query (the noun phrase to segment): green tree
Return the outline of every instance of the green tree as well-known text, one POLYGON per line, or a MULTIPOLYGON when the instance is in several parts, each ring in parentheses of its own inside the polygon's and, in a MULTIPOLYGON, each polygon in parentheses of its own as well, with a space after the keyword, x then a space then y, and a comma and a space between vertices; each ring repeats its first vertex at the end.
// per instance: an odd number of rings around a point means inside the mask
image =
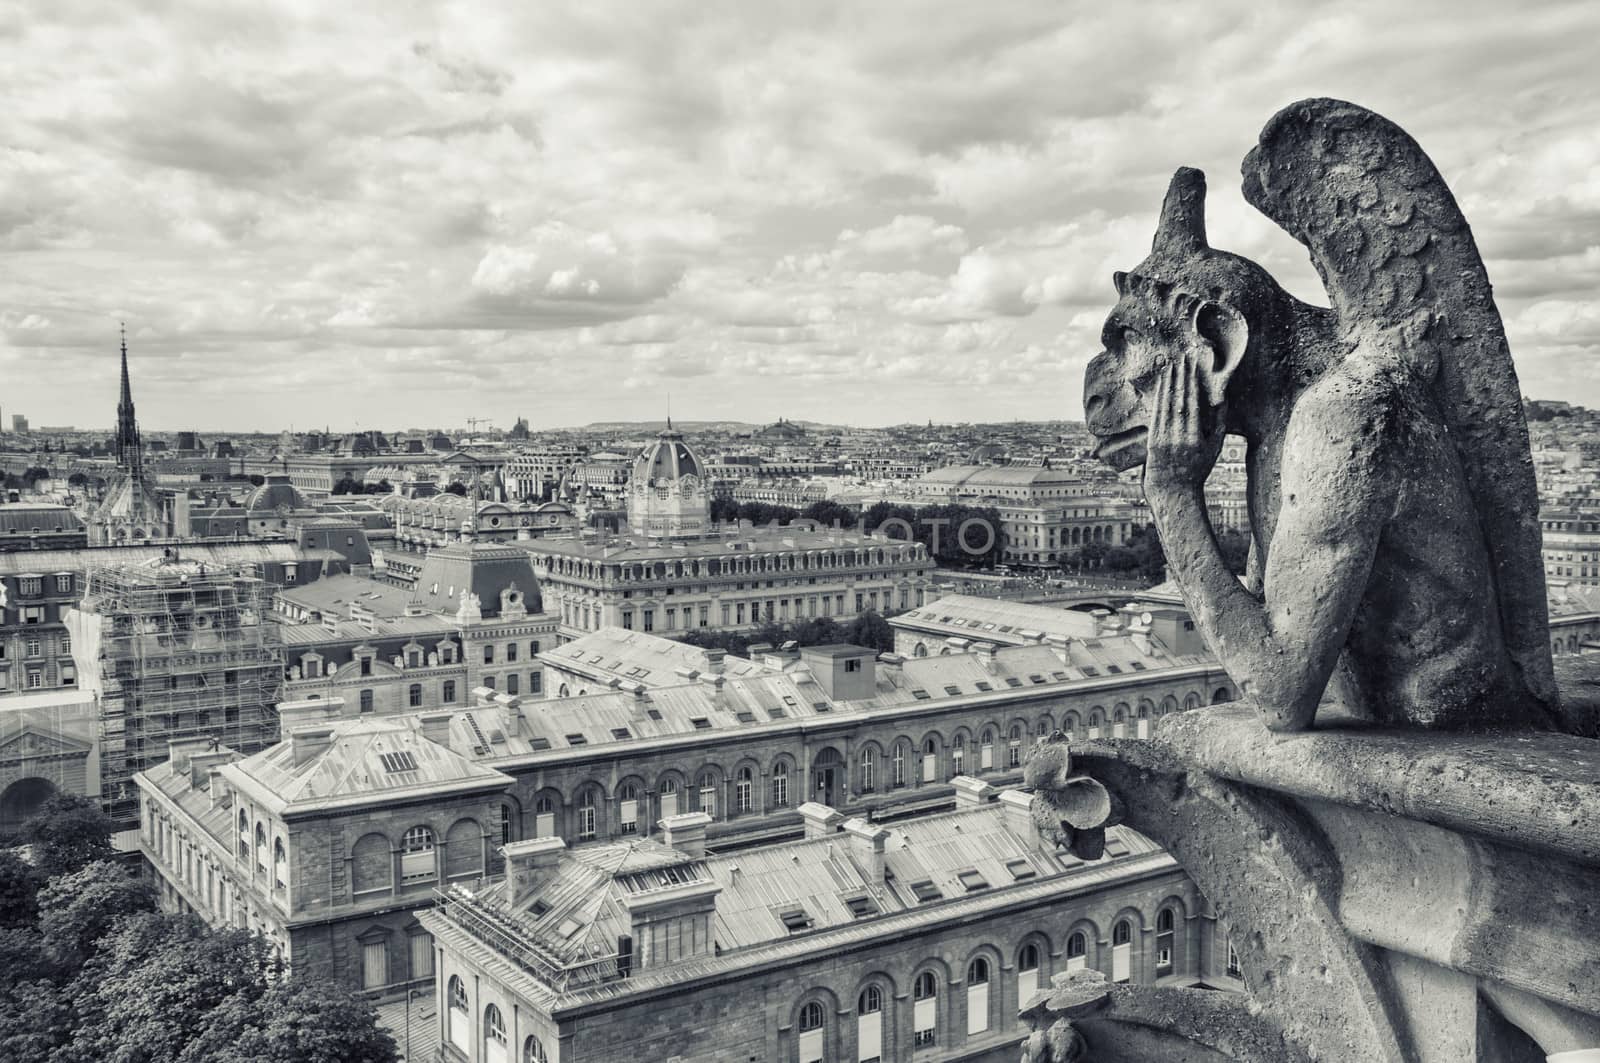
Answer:
POLYGON ((33 466, 26 469, 21 478, 30 490, 40 481, 51 478, 51 472, 45 467, 33 466))
POLYGON ((150 883, 135 876, 118 863, 108 860, 90 863, 74 871, 52 877, 38 893, 38 926, 47 952, 56 963, 67 969, 79 967, 92 955, 98 943, 124 917, 142 912, 153 912, 156 906, 154 889, 150 883))
POLYGON ((179 1063, 394 1063, 399 1058, 394 1038, 376 1025, 376 1014, 370 1002, 330 983, 294 978, 271 986, 258 999, 237 993, 212 1010, 200 1035, 185 1048, 179 1063))
POLYGON ((68 477, 68 483, 70 487, 78 488, 86 485, 89 481, 87 475, 81 472, 73 472, 68 477))
POLYGON ((1218 542, 1225 564, 1234 575, 1242 575, 1246 572, 1250 543, 1249 537, 1240 531, 1229 528, 1218 535, 1218 542))
POLYGON ((731 499, 718 497, 711 501, 709 513, 711 521, 719 523, 728 523, 738 520, 739 504, 731 499))
POLYGON ((894 630, 884 617, 873 611, 869 610, 857 616, 846 628, 846 641, 853 645, 873 648, 881 653, 892 651, 894 646, 894 630))
POLYGON ((466 485, 459 481, 453 481, 445 488, 446 492, 464 497, 469 493, 466 485))
MULTIPOLYGON (((343 477, 333 485, 331 495, 363 494, 363 486, 361 482, 348 475, 343 477)), ((460 493, 465 493, 464 489, 460 493)))
POLYGON ((259 1003, 279 968, 263 938, 242 929, 211 930, 195 917, 146 913, 123 918, 103 939, 73 984, 79 1022, 61 1056, 63 1063, 97 1063, 104 1060, 137 1060, 143 1063, 179 1063, 188 1045, 200 1038, 214 1010, 237 995, 240 1008, 259 1003))
POLYGON ((18 840, 34 846, 34 862, 47 877, 73 871, 93 861, 113 858, 114 852, 109 840, 115 825, 93 799, 59 791, 47 798, 23 824, 18 833, 18 840))
MULTIPOLYGON (((30 978, 16 983, 0 993, 0 1058, 12 1063, 60 1063, 62 1049, 71 1036, 77 1017, 70 995, 57 983, 48 979, 30 978)), ((9 967, 12 961, 10 954, 0 968, 9 967)))
POLYGON ((37 894, 45 882, 45 876, 36 866, 21 857, 16 850, 0 850, 0 928, 15 928, 30 927, 37 919, 37 894))
POLYGON ((860 515, 857 509, 829 500, 814 502, 802 511, 802 516, 807 519, 814 520, 826 527, 837 525, 842 528, 853 527, 859 519, 860 515))

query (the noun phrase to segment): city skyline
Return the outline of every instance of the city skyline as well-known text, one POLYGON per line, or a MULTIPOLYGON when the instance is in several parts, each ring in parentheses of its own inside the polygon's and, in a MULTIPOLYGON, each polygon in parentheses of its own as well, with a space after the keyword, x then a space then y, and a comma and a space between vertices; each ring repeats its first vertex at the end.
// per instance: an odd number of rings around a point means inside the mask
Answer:
POLYGON ((1282 103, 1313 92, 1348 97, 1400 119, 1450 176, 1490 267, 1525 393, 1600 405, 1597 233, 1595 101, 1583 88, 1598 14, 1572 3, 1523 12, 1433 4, 1401 10, 1363 4, 1320 10, 1066 14, 1049 4, 998 12, 955 5, 914 23, 907 8, 807 10, 804 20, 748 9, 707 20, 663 7, 460 16, 389 11, 105 14, 39 8, 17 31, 5 80, 9 100, 0 363, 11 382, 3 406, 39 424, 79 424, 116 392, 117 320, 126 318, 141 422, 164 430, 274 431, 292 424, 463 424, 470 415, 543 427, 659 418, 667 390, 688 419, 863 424, 1081 419, 1080 382, 1111 293, 1110 273, 1143 257, 1150 213, 1176 165, 1207 170, 1216 243, 1256 257, 1304 299, 1322 295, 1300 249, 1241 202, 1235 174, 1255 132, 1282 103))

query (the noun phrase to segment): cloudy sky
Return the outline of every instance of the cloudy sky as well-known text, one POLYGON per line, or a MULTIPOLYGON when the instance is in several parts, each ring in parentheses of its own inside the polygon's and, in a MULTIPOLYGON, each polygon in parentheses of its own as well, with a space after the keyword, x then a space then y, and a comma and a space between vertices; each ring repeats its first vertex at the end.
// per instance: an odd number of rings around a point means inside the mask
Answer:
POLYGON ((669 391, 679 417, 857 422, 1081 417, 1080 379, 1112 297, 1109 274, 1142 258, 1166 178, 1181 163, 1208 170, 1212 242, 1259 258, 1302 298, 1321 298, 1300 248, 1240 200, 1237 165, 1275 109, 1304 95, 1340 95, 1384 112, 1414 133, 1452 183, 1487 257, 1526 392, 1600 405, 1600 95, 1595 92, 1600 3, 1172 3, 643 2, 385 3, 27 0, 0 7, 0 407, 42 424, 108 425, 114 413, 117 320, 127 319, 140 419, 152 429, 459 426, 470 416, 545 427, 660 415, 669 391))

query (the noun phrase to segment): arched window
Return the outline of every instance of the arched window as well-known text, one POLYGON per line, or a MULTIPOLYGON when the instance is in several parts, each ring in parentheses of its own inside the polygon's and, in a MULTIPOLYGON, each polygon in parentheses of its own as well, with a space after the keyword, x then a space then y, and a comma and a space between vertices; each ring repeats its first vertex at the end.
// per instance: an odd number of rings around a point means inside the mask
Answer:
POLYGON ((632 783, 624 783, 618 790, 618 831, 622 834, 636 834, 638 829, 638 788, 632 783))
POLYGON ((1158 978, 1172 974, 1175 962, 1176 919, 1174 910, 1169 907, 1161 910, 1158 914, 1156 924, 1156 973, 1158 978))
POLYGON ((952 775, 960 775, 964 773, 965 765, 965 739, 963 735, 957 734, 952 738, 951 747, 951 767, 952 775))
POLYGON ((914 1033, 913 1044, 918 1047, 936 1044, 937 1035, 937 996, 938 988, 936 975, 930 971, 925 971, 917 976, 913 986, 913 1021, 914 1033))
POLYGON ((865 987, 858 996, 857 1029, 858 1061, 882 1060, 882 1037, 884 993, 877 983, 865 987))
POLYGON ((989 1028, 989 996, 990 964, 985 957, 976 957, 968 964, 967 977, 967 1032, 969 1036, 982 1033, 989 1028))
POLYGON ((1230 941, 1227 947, 1227 963, 1226 972, 1228 976, 1237 979, 1242 979, 1242 967, 1239 955, 1230 941))
POLYGON ((423 702, 423 690, 421 684, 410 684, 408 688, 408 707, 420 707, 423 702))
POLYGON ((597 816, 595 792, 593 788, 587 788, 580 794, 577 809, 577 836, 580 841, 594 839, 597 835, 597 816))
POLYGON ((787 808, 789 803, 789 767, 787 762, 779 761, 773 766, 772 781, 772 804, 774 808, 787 808))
POLYGON ((875 788, 875 751, 869 747, 862 750, 860 761, 860 788, 863 793, 873 792, 875 788))
POLYGON ((1077 931, 1069 936, 1066 948, 1066 955, 1068 960, 1067 967, 1069 971, 1083 969, 1087 963, 1087 935, 1082 931, 1077 931))
POLYGON ((273 881, 275 890, 287 890, 287 864, 285 847, 281 838, 276 838, 273 844, 273 881))
POLYGON ((896 742, 893 749, 892 758, 892 786, 898 788, 905 785, 905 750, 904 743, 896 742))
POLYGON ((708 770, 702 773, 699 780, 699 788, 697 792, 697 810, 705 813, 715 819, 717 814, 717 780, 714 772, 708 770))
POLYGON ((1114 925, 1112 935, 1112 980, 1120 983, 1131 980, 1132 924, 1129 919, 1121 919, 1114 925))
POLYGON ((536 798, 534 807, 535 815, 535 838, 547 838, 555 835, 555 807, 554 800, 548 795, 541 795, 536 798))
POLYGON ((986 771, 994 768, 994 748, 995 736, 992 728, 986 728, 982 733, 979 754, 979 771, 986 771))
POLYGON ((250 826, 248 814, 244 809, 240 809, 238 816, 238 854, 240 858, 248 860, 250 853, 250 826))
POLYGON ((522 1057, 522 1063, 548 1063, 548 1057, 540 1039, 536 1036, 530 1034, 524 1042, 522 1057))
POLYGON ((799 1037, 799 1063, 823 1063, 825 1058, 824 1033, 826 1018, 825 1010, 820 1002, 812 1001, 804 1005, 800 1012, 798 1021, 799 1037))
POLYGON ((430 879, 436 876, 435 839, 432 830, 425 826, 417 826, 408 830, 402 838, 401 869, 402 882, 415 882, 430 879))
POLYGON ((1023 730, 1020 724, 1013 724, 1010 731, 1008 754, 1008 767, 1014 769, 1020 766, 1022 740, 1023 736, 1023 730))
POLYGON ((735 790, 735 813, 740 815, 752 811, 753 788, 753 773, 749 766, 740 767, 736 775, 735 790))
POLYGON ((257 823, 255 830, 255 846, 256 860, 259 868, 263 873, 269 870, 267 851, 267 837, 264 825, 257 823))
POLYGON ((679 808, 679 785, 673 777, 667 777, 662 779, 658 785, 660 812, 660 818, 665 818, 678 814, 679 808))
POLYGON ((936 739, 930 737, 925 740, 924 747, 923 770, 923 782, 934 782, 937 777, 937 756, 938 744, 936 739))
POLYGON ((470 1056, 472 1039, 465 984, 459 976, 451 976, 447 984, 447 1035, 451 1044, 465 1056, 470 1056))
POLYGON ((505 1024, 500 1009, 493 1003, 487 1005, 484 1012, 483 1031, 484 1059, 485 1063, 508 1063, 508 1048, 505 1024))
POLYGON ((1038 989, 1040 961, 1040 950, 1037 944, 1030 942, 1020 950, 1018 958, 1018 986, 1017 1007, 1023 1008, 1038 989))

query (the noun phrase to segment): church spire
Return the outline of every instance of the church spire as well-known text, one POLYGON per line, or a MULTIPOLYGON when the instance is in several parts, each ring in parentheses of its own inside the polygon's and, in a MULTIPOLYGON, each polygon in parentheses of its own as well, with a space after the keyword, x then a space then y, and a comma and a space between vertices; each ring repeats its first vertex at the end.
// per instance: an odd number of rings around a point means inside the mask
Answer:
POLYGON ((120 394, 117 413, 117 425, 114 449, 119 467, 130 470, 137 469, 141 463, 141 444, 131 392, 127 355, 125 323, 119 323, 121 358, 121 371, 120 394))

